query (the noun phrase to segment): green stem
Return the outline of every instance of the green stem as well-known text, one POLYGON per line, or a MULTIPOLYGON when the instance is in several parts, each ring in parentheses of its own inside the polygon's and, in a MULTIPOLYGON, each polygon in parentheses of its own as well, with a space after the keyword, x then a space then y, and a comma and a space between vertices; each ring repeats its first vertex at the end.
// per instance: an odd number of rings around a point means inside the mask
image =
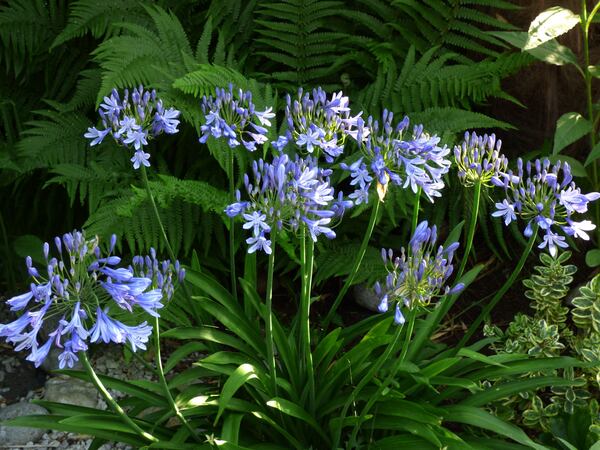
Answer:
MULTIPOLYGON (((235 252, 235 222, 233 216, 230 220, 229 236, 230 264, 231 290, 236 304, 238 300, 236 275, 235 252)), ((231 201, 235 202, 234 185, 234 156, 233 149, 230 149, 229 168, 229 192, 231 201)))
POLYGON ((302 354, 302 358, 305 363, 311 411, 314 413, 315 399, 315 388, 314 371, 311 347, 310 322, 310 310, 312 283, 312 278, 314 259, 314 243, 310 237, 307 237, 306 226, 302 226, 301 237, 301 273, 302 277, 300 323, 300 347, 302 354))
POLYGON ((275 397, 277 394, 276 366, 274 348, 273 327, 272 303, 273 289, 273 282, 275 255, 276 243, 277 237, 275 227, 273 227, 271 234, 271 253, 268 259, 268 269, 265 304, 266 306, 266 315, 265 319, 267 353, 268 365, 272 384, 273 394, 275 397))
POLYGON ((326 330, 337 309, 355 278, 365 254, 368 243, 372 235, 378 214, 380 204, 380 200, 376 199, 372 209, 369 222, 358 252, 355 258, 353 266, 347 279, 346 279, 342 288, 338 294, 331 308, 322 323, 322 328, 326 330))
MULTIPOLYGON (((339 448, 339 443, 341 436, 343 422, 349 408, 355 401, 361 391, 373 378, 393 352, 395 352, 402 330, 403 326, 397 326, 394 335, 392 342, 388 345, 386 349, 376 361, 368 372, 366 376, 362 378, 358 385, 354 389, 345 404, 340 415, 340 424, 336 429, 333 449, 335 450, 339 448)), ((360 427, 360 418, 354 428, 352 436, 356 437, 357 428, 360 427)))
POLYGON ((472 246, 473 241, 478 218, 478 213, 479 209, 482 185, 481 180, 478 180, 474 187, 473 196, 473 203, 469 225, 467 232, 467 236, 465 248, 459 269, 455 278, 455 280, 459 281, 464 272, 472 246))
POLYGON ((155 348, 155 357, 157 365, 157 371, 167 400, 175 414, 187 429, 194 440, 199 443, 203 441, 197 436, 195 431, 183 415, 179 409, 171 393, 166 379, 164 373, 161 354, 160 337, 159 318, 154 316, 154 326, 155 348))
POLYGON ((410 311, 408 325, 406 332, 401 354, 397 362, 393 364, 393 368, 390 372, 385 380, 378 388, 375 394, 370 397, 361 414, 359 420, 355 426, 350 441, 355 443, 356 436, 363 418, 367 415, 372 407, 379 399, 395 377, 398 371, 405 359, 408 351, 416 319, 417 309, 415 308, 410 311))
POLYGON ((492 310, 514 283, 519 275, 535 243, 539 226, 536 225, 533 233, 529 240, 528 244, 515 268, 508 279, 496 293, 492 299, 482 311, 474 322, 470 326, 465 335, 455 348, 455 352, 457 352, 462 348, 463 348, 476 331, 485 318, 487 318, 492 310))
POLYGON ((94 385, 114 411, 118 414, 125 424, 129 426, 139 435, 149 442, 156 442, 160 441, 156 437, 140 428, 126 413, 118 403, 114 399, 95 372, 92 367, 88 359, 85 351, 80 351, 79 356, 84 366, 94 385))
MULTIPOLYGON (((150 188, 149 182, 145 165, 141 165, 140 168, 142 179, 148 197, 151 203, 153 211, 161 232, 162 238, 172 263, 174 263, 177 259, 171 246, 159 213, 154 197, 150 188)), ((188 289, 186 284, 182 281, 181 285, 186 296, 189 300, 195 316, 200 320, 201 314, 196 308, 196 302, 191 298, 191 294, 188 289)))
POLYGON ((420 207, 420 199, 422 190, 420 186, 417 191, 414 205, 413 210, 412 218, 411 233, 411 237, 415 231, 418 224, 419 211, 420 207))
MULTIPOLYGON (((581 23, 583 38, 584 66, 586 94, 586 99, 588 114, 588 119, 590 124, 594 124, 593 98, 592 95, 592 76, 589 70, 590 63, 589 40, 589 24, 586 0, 582 0, 581 23)), ((592 174, 594 190, 599 189, 598 166, 598 160, 592 161, 592 174)), ((591 150, 596 146, 595 131, 593 127, 589 134, 591 150)), ((594 207, 595 213, 596 223, 600 223, 600 205, 596 203, 594 207)), ((600 4, 596 4, 592 12, 592 17, 598 10, 600 4)), ((600 229, 596 230, 598 240, 600 241, 600 229)))

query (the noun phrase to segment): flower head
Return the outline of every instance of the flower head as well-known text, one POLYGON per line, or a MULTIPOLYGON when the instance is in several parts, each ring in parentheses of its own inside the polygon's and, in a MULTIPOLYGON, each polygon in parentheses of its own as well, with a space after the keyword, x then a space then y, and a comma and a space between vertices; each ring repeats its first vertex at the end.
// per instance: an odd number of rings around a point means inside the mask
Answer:
POLYGON ((395 323, 400 324, 404 323, 404 316, 401 309, 410 309, 427 306, 435 297, 458 292, 465 287, 460 283, 452 289, 445 284, 452 273, 453 269, 452 261, 454 253, 458 247, 458 243, 453 243, 447 247, 439 246, 436 251, 437 231, 435 225, 429 227, 427 221, 423 221, 417 227, 409 243, 408 250, 402 248, 399 256, 394 256, 392 250, 382 249, 382 258, 386 267, 388 274, 384 282, 375 284, 375 292, 380 298, 379 312, 384 312, 388 311, 390 303, 396 303, 395 312, 395 323))
POLYGON ((348 133, 356 140, 364 157, 352 165, 340 164, 342 168, 351 172, 352 182, 361 193, 354 195, 367 199, 363 192, 369 189, 371 180, 377 180, 379 199, 383 200, 390 182, 404 188, 410 187, 415 194, 420 187, 429 200, 441 196, 440 191, 444 186, 443 175, 448 172, 451 162, 446 158, 450 151, 447 147, 438 146, 441 138, 424 133, 422 125, 414 126, 412 134, 408 134, 409 121, 407 117, 393 126, 393 113, 384 110, 381 124, 370 115, 366 122, 359 117, 356 121, 356 130, 348 133))
POLYGON ((471 186, 478 182, 485 186, 490 187, 492 178, 506 171, 508 160, 500 151, 502 143, 494 134, 489 135, 479 136, 475 133, 466 132, 462 143, 454 148, 454 155, 458 170, 458 177, 465 186, 471 186))
POLYGON ((518 217, 522 218, 526 223, 524 231, 525 236, 530 237, 536 225, 544 233, 542 243, 537 247, 541 249, 547 248, 550 254, 556 256, 559 247, 564 248, 568 246, 563 236, 557 232, 561 230, 568 235, 588 240, 590 236, 585 232, 595 229, 595 225, 587 220, 579 222, 573 220, 573 216, 577 213, 583 213, 587 211, 589 202, 600 198, 600 194, 595 192, 583 195, 580 188, 574 184, 569 164, 559 162, 553 164, 547 159, 537 160, 525 163, 519 158, 517 164, 517 173, 513 174, 510 170, 505 173, 500 173, 490 178, 493 184, 504 188, 506 197, 501 203, 496 203, 497 210, 491 215, 498 217, 504 217, 506 226, 518 217))
POLYGON ((287 128, 285 135, 279 137, 272 145, 280 151, 289 143, 293 142, 301 150, 318 158, 322 152, 326 161, 330 163, 342 153, 346 135, 352 128, 358 116, 351 118, 348 98, 341 92, 335 93, 329 98, 324 90, 319 87, 310 92, 305 92, 300 88, 295 100, 289 94, 285 97, 287 103, 285 112, 286 116, 287 128))
POLYGON ((234 148, 242 145, 249 151, 255 151, 257 145, 262 145, 268 140, 266 136, 268 131, 265 127, 271 125, 270 119, 275 117, 271 107, 262 112, 256 111, 251 92, 240 89, 235 89, 231 83, 229 89, 217 88, 215 97, 203 97, 201 106, 205 117, 205 122, 201 127, 200 143, 205 143, 210 136, 226 139, 229 147, 234 148))
POLYGON ((241 216, 245 222, 243 228, 251 231, 252 235, 246 242, 250 245, 249 252, 261 250, 268 254, 271 253, 271 241, 267 238, 273 229, 279 230, 283 228, 295 232, 304 224, 314 241, 322 234, 331 239, 335 237, 331 224, 332 219, 341 217, 344 210, 352 206, 353 203, 338 196, 336 201, 329 179, 332 170, 318 168, 316 158, 311 157, 290 159, 285 153, 268 163, 262 160, 253 163, 252 179, 246 174, 244 178, 244 185, 250 200, 241 201, 241 192, 236 193, 237 201, 225 209, 226 214, 231 217, 241 216))
MULTIPOLYGON (((77 358, 77 352, 87 350, 87 342, 103 342, 130 343, 132 350, 143 348, 151 329, 145 322, 137 326, 129 326, 109 316, 111 310, 127 315, 138 310, 142 310, 153 316, 158 316, 157 310, 163 307, 162 300, 172 295, 171 264, 148 259, 152 268, 140 274, 146 266, 144 257, 136 257, 134 267, 118 267, 122 258, 109 254, 103 257, 98 238, 86 239, 82 232, 75 231, 54 239, 57 257, 51 257, 48 243, 43 245, 43 251, 46 261, 46 271, 39 270, 32 266, 31 257, 25 260, 33 280, 28 291, 7 301, 13 311, 24 311, 19 318, 9 324, 0 324, 0 336, 15 345, 15 350, 30 350, 28 360, 39 366, 49 353, 52 346, 63 349, 58 358, 61 367, 72 367, 77 358), (43 338, 42 324, 55 315, 59 318, 56 328, 43 338)), ((114 249, 116 238, 112 237, 109 252, 114 249)))
POLYGON ((135 170, 141 165, 150 166, 149 160, 150 154, 143 151, 144 146, 148 146, 148 141, 162 134, 177 134, 180 112, 173 108, 165 109, 161 100, 157 98, 156 91, 145 91, 143 87, 134 88, 130 97, 129 91, 125 89, 122 98, 117 90, 113 89, 110 96, 105 97, 98 111, 104 128, 99 130, 91 126, 83 136, 91 140, 90 145, 94 146, 102 142, 105 137, 110 134, 118 144, 136 149, 136 153, 131 159, 135 170))

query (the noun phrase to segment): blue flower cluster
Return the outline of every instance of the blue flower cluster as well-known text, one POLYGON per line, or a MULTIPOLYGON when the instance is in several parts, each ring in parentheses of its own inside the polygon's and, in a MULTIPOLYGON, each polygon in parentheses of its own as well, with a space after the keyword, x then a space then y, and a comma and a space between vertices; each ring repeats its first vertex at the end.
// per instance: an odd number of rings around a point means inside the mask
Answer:
POLYGON ((241 201, 241 193, 236 191, 237 201, 224 210, 229 217, 242 216, 245 222, 243 228, 252 231, 252 236, 245 241, 250 245, 248 252, 250 253, 261 250, 268 254, 271 253, 271 242, 267 237, 273 228, 297 231, 303 222, 306 226, 314 242, 321 233, 330 239, 335 238, 335 233, 331 228, 332 219, 342 216, 346 208, 352 207, 352 202, 343 199, 343 193, 336 199, 329 180, 331 170, 318 168, 316 158, 311 157, 291 159, 283 153, 270 163, 261 160, 253 162, 253 181, 246 173, 244 177, 245 188, 249 197, 249 201, 241 201))
POLYGON ((231 83, 228 90, 221 88, 216 88, 216 96, 203 97, 201 105, 206 121, 201 127, 202 136, 198 139, 200 143, 205 143, 210 136, 227 139, 229 147, 234 148, 242 144, 249 151, 255 151, 257 145, 262 145, 268 140, 267 135, 268 131, 266 127, 272 126, 270 120, 275 116, 271 107, 261 112, 256 110, 252 100, 252 92, 239 89, 235 90, 231 83))
POLYGON ((327 98, 327 93, 319 87, 310 93, 305 93, 301 87, 298 91, 297 99, 293 100, 289 94, 285 97, 287 103, 285 111, 287 126, 285 134, 281 136, 272 145, 281 152, 289 143, 293 142, 301 149, 318 157, 321 150, 326 160, 329 164, 343 152, 343 148, 346 135, 352 128, 360 114, 351 118, 348 98, 341 91, 332 95, 330 99, 327 98))
MULTIPOLYGON (((19 318, 9 324, 0 324, 0 337, 5 337, 7 342, 14 344, 16 351, 29 350, 28 360, 39 366, 47 356, 53 345, 63 350, 58 358, 60 368, 72 367, 78 359, 77 352, 88 350, 88 343, 103 342, 128 343, 132 350, 144 349, 153 328, 145 322, 133 326, 122 323, 109 315, 110 307, 132 312, 139 307, 152 316, 158 316, 157 310, 163 307, 162 300, 166 293, 173 290, 170 278, 162 277, 162 287, 156 287, 152 277, 136 276, 132 267, 118 267, 122 259, 112 254, 116 241, 116 236, 112 236, 108 256, 102 256, 97 237, 87 240, 82 232, 75 231, 53 239, 59 257, 50 257, 50 245, 45 243, 42 250, 47 264, 43 274, 33 265, 31 257, 26 257, 26 265, 32 280, 29 291, 7 300, 12 312, 24 311, 19 318)), ((164 265, 161 273, 167 273, 164 265)))
POLYGON ((506 225, 520 216, 527 224, 523 234, 529 238, 533 233, 533 228, 536 224, 544 232, 543 241, 537 248, 547 248, 552 257, 556 255, 559 247, 564 248, 568 247, 564 237, 555 231, 560 228, 567 235, 589 240, 587 232, 595 229, 595 225, 589 220, 578 222, 572 220, 573 213, 586 213, 588 202, 600 199, 600 193, 593 192, 588 194, 582 194, 580 189, 574 183, 569 164, 559 162, 552 164, 547 158, 524 164, 519 157, 517 164, 518 172, 515 176, 511 171, 492 178, 492 183, 505 189, 506 197, 501 203, 496 203, 496 211, 491 215, 497 217, 503 217, 506 225))
POLYGON ((506 172, 508 161, 506 157, 500 152, 502 141, 496 138, 495 134, 479 136, 474 132, 472 133, 466 132, 462 143, 454 148, 455 161, 458 168, 458 177, 467 188, 478 182, 487 187, 491 187, 492 183, 492 178, 506 172))
POLYGON ((356 129, 348 132, 357 142, 364 156, 350 165, 342 163, 340 167, 350 172, 351 184, 356 186, 355 192, 349 196, 357 203, 368 202, 368 192, 372 180, 376 179, 380 200, 384 199, 390 181, 404 188, 410 187, 415 194, 420 187, 429 200, 433 202, 433 197, 440 197, 444 184, 442 177, 448 172, 451 162, 446 158, 450 151, 447 147, 438 147, 441 138, 424 133, 422 125, 415 126, 411 135, 404 137, 409 125, 407 116, 394 127, 393 122, 393 113, 384 110, 381 124, 370 115, 365 123, 359 116, 356 120, 356 129))
POLYGON ((394 320, 396 324, 402 324, 406 321, 401 309, 405 306, 408 310, 429 305, 432 299, 441 295, 454 294, 465 288, 461 282, 453 288, 444 285, 452 273, 453 269, 452 261, 454 253, 459 245, 456 241, 447 247, 439 246, 436 252, 437 231, 435 225, 429 227, 427 221, 423 221, 417 227, 409 243, 408 251, 402 248, 399 256, 394 257, 392 250, 382 249, 382 258, 388 272, 384 285, 377 282, 374 287, 376 293, 380 299, 379 311, 383 313, 388 311, 390 303, 396 303, 394 320))
POLYGON ((99 113, 104 129, 99 130, 94 127, 89 128, 83 136, 91 140, 90 146, 96 146, 110 133, 117 143, 127 147, 132 145, 135 150, 134 155, 131 159, 134 169, 139 169, 140 165, 150 167, 150 154, 144 151, 144 146, 148 145, 148 139, 156 137, 162 133, 175 134, 178 130, 180 111, 172 108, 165 109, 162 100, 158 99, 155 90, 145 92, 143 86, 138 86, 129 96, 129 91, 125 89, 122 99, 115 88, 110 96, 104 97, 104 101, 100 106, 99 113))

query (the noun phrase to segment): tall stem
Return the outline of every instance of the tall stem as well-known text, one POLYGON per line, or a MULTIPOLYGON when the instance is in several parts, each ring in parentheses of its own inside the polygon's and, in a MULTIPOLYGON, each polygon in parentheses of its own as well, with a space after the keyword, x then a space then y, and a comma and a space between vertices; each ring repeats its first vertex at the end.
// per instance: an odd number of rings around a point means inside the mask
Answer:
POLYGON ((380 200, 376 199, 372 209, 369 222, 358 252, 356 255, 351 271, 342 288, 338 294, 331 308, 322 323, 322 328, 326 330, 331 320, 353 281, 359 269, 369 241, 372 235, 378 214, 380 204, 380 200))
POLYGON ((474 322, 470 326, 466 333, 454 350, 457 352, 462 348, 463 348, 476 331, 485 318, 487 318, 492 310, 514 283, 519 275, 532 249, 536 239, 538 230, 538 226, 536 225, 533 233, 529 240, 528 244, 516 266, 510 276, 500 289, 482 311, 474 322))
MULTIPOLYGON (((582 0, 581 20, 581 24, 583 39, 584 65, 584 69, 586 93, 586 99, 588 114, 588 119, 592 127, 590 134, 590 151, 595 148, 596 143, 595 130, 593 126, 595 122, 593 108, 592 85, 592 76, 589 69, 590 63, 589 40, 589 28, 587 7, 586 0, 582 0)), ((594 160, 592 164, 593 180, 594 190, 599 189, 598 168, 598 160, 594 160)), ((597 204, 594 206, 595 212, 596 223, 600 223, 600 205, 597 204)), ((597 4, 591 14, 595 14, 599 8, 597 4)), ((600 242, 600 229, 596 230, 598 239, 600 242)))
MULTIPOLYGON (((174 263, 177 259, 171 246, 164 226, 157 207, 154 197, 150 188, 149 182, 145 165, 141 165, 140 168, 142 179, 148 197, 151 203, 156 220, 159 226, 164 243, 172 263, 174 263)), ((201 314, 197 309, 196 302, 191 299, 191 295, 186 285, 183 281, 181 285, 186 296, 190 301, 195 317, 200 319, 201 314)))
MULTIPOLYGON (((229 251, 230 267, 231 289, 236 304, 238 300, 237 287, 236 273, 235 254, 235 222, 233 217, 230 218, 229 237, 229 251)), ((229 192, 231 201, 235 202, 234 185, 234 156, 233 149, 230 149, 229 166, 229 192)))
MULTIPOLYGON (((355 401, 361 391, 373 378, 393 352, 395 352, 402 332, 402 326, 397 326, 394 335, 392 342, 387 346, 386 350, 382 353, 365 376, 354 389, 345 404, 340 415, 340 424, 335 433, 335 436, 333 449, 339 448, 339 443, 341 436, 343 421, 345 419, 348 409, 355 401)), ((356 436, 357 429, 360 427, 360 418, 354 429, 352 435, 356 436)))
POLYGON ((85 351, 80 351, 79 356, 85 368, 93 383, 109 405, 120 417, 124 423, 131 427, 135 432, 149 442, 156 442, 160 441, 156 437, 140 428, 126 413, 111 395, 93 369, 88 359, 85 351))
POLYGON ((197 442, 203 442, 197 435, 195 431, 183 415, 179 409, 171 393, 166 379, 164 373, 161 354, 160 338, 159 317, 154 317, 155 356, 157 364, 157 371, 166 397, 174 413, 188 430, 192 438, 197 442))
POLYGON ((413 210, 411 228, 411 236, 415 231, 418 224, 419 211, 420 207, 420 199, 422 190, 420 186, 417 191, 414 205, 413 210))
POLYGON ((277 390, 276 367, 274 346, 273 329, 272 302, 273 290, 273 280, 275 256, 277 234, 274 226, 271 233, 271 254, 269 255, 265 305, 266 305, 266 315, 265 319, 267 354, 268 364, 272 385, 273 393, 276 397, 277 390))
POLYGON ((469 226, 467 232, 467 237, 464 251, 460 266, 455 279, 458 281, 464 272, 472 246, 473 241, 478 218, 478 213, 479 209, 482 185, 481 180, 478 180, 474 186, 473 195, 473 202, 469 226))
POLYGON ((310 322, 310 310, 312 283, 312 278, 314 259, 314 243, 310 237, 307 237, 306 226, 304 225, 301 232, 301 273, 302 277, 300 323, 300 347, 303 360, 305 364, 311 411, 314 412, 315 398, 315 388, 314 371, 311 347, 310 322))
POLYGON ((356 424, 351 437, 351 442, 355 441, 362 418, 366 416, 372 407, 379 399, 395 377, 398 371, 405 359, 409 348, 416 318, 417 310, 418 309, 414 308, 410 311, 408 325, 406 332, 401 354, 398 360, 393 364, 393 368, 388 375, 384 382, 380 384, 375 394, 370 397, 362 411, 360 416, 360 420, 356 424))

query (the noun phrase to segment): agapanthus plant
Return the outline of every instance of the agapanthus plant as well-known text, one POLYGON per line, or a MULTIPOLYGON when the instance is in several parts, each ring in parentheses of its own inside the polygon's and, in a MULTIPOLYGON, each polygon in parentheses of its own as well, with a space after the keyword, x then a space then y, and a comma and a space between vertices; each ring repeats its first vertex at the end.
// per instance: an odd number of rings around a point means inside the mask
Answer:
POLYGON ((348 97, 344 96, 342 92, 335 93, 329 98, 324 90, 320 88, 312 89, 312 93, 304 92, 301 87, 298 91, 297 98, 293 100, 289 93, 286 97, 286 115, 287 129, 284 135, 280 136, 272 145, 281 152, 289 143, 294 143, 303 152, 314 155, 318 158, 321 152, 329 164, 343 152, 346 135, 356 123, 358 116, 351 118, 348 97))
POLYGON ((566 162, 553 164, 547 159, 537 160, 525 163, 519 158, 517 164, 517 175, 510 172, 492 178, 492 183, 505 189, 506 197, 502 202, 496 203, 496 210, 491 216, 503 218, 506 225, 520 217, 527 223, 523 233, 527 237, 531 237, 536 226, 543 232, 543 241, 537 248, 547 248, 552 257, 556 255, 559 247, 564 248, 568 247, 565 237, 557 232, 560 230, 567 235, 582 239, 589 240, 587 232, 596 228, 590 220, 574 221, 572 217, 576 213, 585 213, 589 202, 600 198, 600 193, 594 192, 583 195, 573 180, 570 167, 566 162))
POLYGON ((462 143, 454 147, 454 155, 458 170, 458 177, 464 185, 469 187, 479 183, 487 187, 492 187, 492 177, 497 176, 506 171, 508 163, 507 159, 500 151, 502 145, 502 141, 496 138, 495 134, 479 136, 474 132, 470 133, 466 132, 462 143))
POLYGON ((227 140, 229 147, 233 148, 243 145, 248 151, 255 151, 258 145, 264 144, 267 140, 268 127, 272 125, 270 121, 275 115, 270 107, 263 111, 257 111, 252 100, 252 92, 235 89, 231 83, 228 89, 216 88, 216 96, 203 97, 201 105, 206 121, 201 127, 202 136, 198 139, 200 143, 206 143, 209 137, 222 138, 227 140))
POLYGON ((250 200, 241 201, 241 192, 236 192, 237 202, 230 204, 225 211, 229 217, 241 216, 244 220, 243 228, 251 231, 252 236, 247 239, 250 253, 261 250, 270 255, 271 250, 271 242, 268 238, 273 228, 297 231, 303 222, 306 226, 314 242, 320 234, 332 239, 336 236, 331 227, 332 220, 341 216, 346 208, 352 206, 351 202, 343 199, 343 195, 336 198, 329 180, 331 170, 318 168, 316 158, 311 157, 290 159, 286 154, 274 158, 272 164, 261 160, 253 163, 253 180, 246 174, 244 178, 244 185, 250 200))
POLYGON ((13 312, 23 312, 19 318, 9 324, 0 324, 0 337, 5 337, 7 342, 14 344, 16 351, 31 350, 27 359, 38 367, 48 355, 53 345, 63 351, 58 357, 60 368, 72 367, 78 359, 78 352, 86 352, 89 343, 102 342, 106 343, 129 344, 131 350, 145 349, 153 328, 145 321, 131 326, 113 318, 111 310, 121 310, 131 313, 141 309, 153 316, 158 316, 158 310, 163 307, 164 293, 172 292, 171 276, 162 277, 162 287, 155 287, 152 277, 136 276, 132 268, 120 267, 121 258, 112 254, 117 238, 112 236, 107 256, 102 255, 98 238, 86 239, 83 232, 75 231, 53 239, 58 257, 51 257, 49 243, 43 244, 43 252, 46 262, 45 270, 41 271, 34 266, 30 257, 25 258, 28 272, 32 279, 29 290, 6 301, 13 312), (42 332, 44 322, 46 326, 42 332))
POLYGON ((165 108, 161 99, 158 98, 155 90, 150 91, 144 90, 143 86, 138 86, 129 96, 129 91, 125 89, 122 98, 117 90, 113 89, 110 96, 105 97, 98 111, 104 128, 99 130, 95 127, 90 127, 83 136, 91 140, 90 145, 94 146, 102 142, 105 137, 110 134, 118 144, 134 149, 135 152, 131 159, 134 169, 139 169, 140 165, 150 167, 150 154, 144 151, 144 147, 148 145, 148 141, 162 134, 176 134, 178 130, 180 112, 173 107, 165 108))
POLYGON ((422 125, 414 126, 412 133, 407 132, 410 120, 406 117, 394 126, 393 121, 393 113, 384 110, 381 123, 369 116, 366 122, 360 117, 356 119, 356 129, 348 132, 357 142, 363 156, 351 165, 341 164, 342 168, 350 172, 351 182, 356 188, 354 193, 350 195, 357 203, 368 202, 368 193, 372 180, 376 180, 380 199, 384 198, 390 182, 404 188, 410 187, 416 194, 420 188, 430 201, 435 197, 440 197, 444 184, 442 177, 448 172, 451 162, 446 158, 450 151, 447 147, 439 147, 440 137, 424 133, 422 125))
POLYGON ((452 288, 445 284, 453 271, 452 259, 459 244, 455 242, 446 247, 440 245, 436 251, 437 229, 435 225, 429 227, 428 222, 423 220, 417 227, 409 243, 408 250, 402 248, 399 256, 395 256, 392 250, 382 249, 381 254, 388 273, 384 283, 377 282, 374 287, 376 293, 380 299, 378 310, 383 313, 388 311, 390 304, 395 304, 395 313, 394 320, 396 324, 404 324, 405 318, 402 309, 412 310, 416 308, 428 306, 433 299, 440 296, 459 292, 465 287, 460 283, 452 288))

